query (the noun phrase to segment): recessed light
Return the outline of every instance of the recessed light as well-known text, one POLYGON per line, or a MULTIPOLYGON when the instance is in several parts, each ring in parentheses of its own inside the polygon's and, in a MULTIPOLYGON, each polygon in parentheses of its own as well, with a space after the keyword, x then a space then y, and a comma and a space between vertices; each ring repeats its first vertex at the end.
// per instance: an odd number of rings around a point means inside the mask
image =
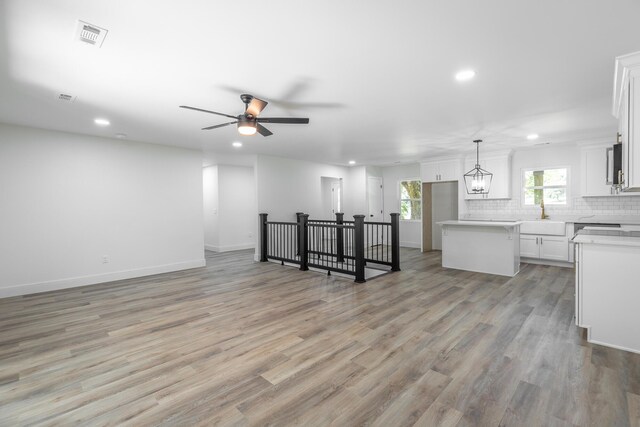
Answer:
POLYGON ((526 136, 527 140, 535 140, 539 138, 539 135, 537 134, 530 134, 526 136))
POLYGON ((101 126, 106 126, 110 125, 110 121, 102 118, 96 118, 94 121, 95 124, 101 126))
POLYGON ((458 81, 466 81, 472 79, 475 75, 476 74, 474 70, 469 69, 467 70, 463 70, 456 73, 455 78, 458 81))
POLYGON ((353 165, 357 163, 356 162, 355 160, 351 160, 347 163, 349 163, 349 165, 353 165))
POLYGON ((233 147, 238 148, 242 147, 242 142, 236 141, 237 142, 233 142, 232 145, 233 147))

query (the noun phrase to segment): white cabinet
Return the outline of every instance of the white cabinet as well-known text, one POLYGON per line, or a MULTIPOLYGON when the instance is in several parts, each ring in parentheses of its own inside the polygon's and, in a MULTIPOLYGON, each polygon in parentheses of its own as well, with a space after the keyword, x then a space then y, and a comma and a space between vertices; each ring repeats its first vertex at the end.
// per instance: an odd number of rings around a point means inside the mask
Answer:
POLYGON ((637 306, 640 299, 640 287, 637 279, 640 274, 640 247, 623 242, 617 243, 611 239, 607 242, 576 242, 576 325, 587 329, 587 341, 633 352, 640 353, 640 335, 637 331, 637 326, 640 322, 640 311, 637 306))
POLYGON ((540 236, 540 259, 554 260, 559 261, 569 261, 569 245, 568 238, 564 237, 550 236, 540 236))
MULTIPOLYGON (((471 194, 465 194, 465 199, 511 199, 511 184, 512 180, 511 167, 511 152, 506 152, 498 154, 493 153, 485 157, 481 156, 480 160, 480 164, 482 168, 493 174, 492 180, 489 193, 485 195, 471 194)), ((465 173, 473 168, 476 163, 476 157, 465 159, 465 173)))
POLYGON ((640 191, 640 52, 616 58, 616 69, 614 85, 615 89, 614 98, 613 114, 619 121, 619 132, 622 137, 623 151, 622 168, 624 176, 623 189, 630 191, 640 191))
POLYGON ((520 234, 520 256, 530 258, 539 258, 540 250, 539 252, 538 242, 539 236, 528 235, 524 235, 520 234))
POLYGON ((523 257, 535 259, 559 261, 569 261, 569 242, 567 236, 548 236, 528 235, 520 234, 520 256, 523 257))
POLYGON ((461 161, 460 159, 440 159, 427 162, 421 163, 421 176, 422 182, 459 181, 457 180, 462 180, 461 161))
POLYGON ((589 146, 581 148, 581 193, 583 197, 596 196, 606 196, 611 195, 611 183, 607 184, 608 175, 607 166, 607 150, 612 147, 613 143, 607 145, 589 146))

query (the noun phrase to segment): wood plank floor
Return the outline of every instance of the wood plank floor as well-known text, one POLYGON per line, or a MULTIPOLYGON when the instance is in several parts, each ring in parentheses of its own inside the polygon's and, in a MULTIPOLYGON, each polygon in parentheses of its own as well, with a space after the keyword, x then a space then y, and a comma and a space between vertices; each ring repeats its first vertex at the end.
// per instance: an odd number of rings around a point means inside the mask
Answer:
POLYGON ((357 285, 350 280, 252 260, 252 251, 208 255, 207 268, 0 300, 0 425, 224 425, 527 426, 640 426, 640 355, 587 344, 580 329, 574 326, 573 269, 528 265, 513 279, 441 268, 439 252, 423 254, 403 248, 403 270, 357 285))

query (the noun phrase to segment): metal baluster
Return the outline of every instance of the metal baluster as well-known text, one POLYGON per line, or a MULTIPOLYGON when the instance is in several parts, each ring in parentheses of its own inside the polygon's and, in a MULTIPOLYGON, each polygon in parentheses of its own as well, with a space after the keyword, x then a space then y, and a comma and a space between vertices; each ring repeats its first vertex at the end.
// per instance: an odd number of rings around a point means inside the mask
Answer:
POLYGON ((379 249, 380 245, 379 238, 379 224, 376 224, 376 260, 379 260, 379 249))

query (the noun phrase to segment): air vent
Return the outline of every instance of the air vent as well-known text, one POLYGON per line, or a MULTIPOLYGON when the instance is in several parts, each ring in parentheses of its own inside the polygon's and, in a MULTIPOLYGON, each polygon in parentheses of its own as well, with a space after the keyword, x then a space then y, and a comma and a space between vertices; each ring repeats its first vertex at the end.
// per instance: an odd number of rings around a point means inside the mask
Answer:
POLYGON ((61 93, 58 95, 58 99, 62 101, 69 102, 73 102, 75 99, 75 97, 71 95, 63 93, 61 93))
POLYGON ((76 33, 76 39, 81 42, 89 44, 97 47, 101 47, 104 40, 108 31, 108 30, 86 22, 82 21, 78 21, 78 25, 76 33))

